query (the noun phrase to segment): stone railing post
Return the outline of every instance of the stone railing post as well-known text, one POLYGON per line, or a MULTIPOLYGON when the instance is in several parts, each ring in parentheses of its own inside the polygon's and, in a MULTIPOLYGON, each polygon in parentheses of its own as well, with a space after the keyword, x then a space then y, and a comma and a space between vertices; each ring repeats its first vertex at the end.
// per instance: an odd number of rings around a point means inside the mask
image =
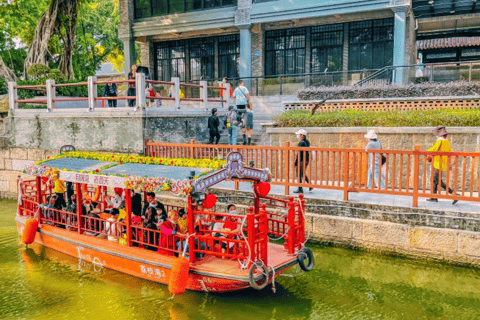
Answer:
POLYGON ((171 82, 174 82, 173 89, 172 97, 175 97, 174 104, 175 109, 179 110, 181 104, 179 90, 180 92, 180 79, 177 77, 172 77, 171 82))
POLYGON ((200 85, 202 86, 200 93, 200 97, 203 101, 202 103, 205 110, 208 110, 208 85, 207 81, 200 81, 200 85))
POLYGON ((146 93, 145 95, 146 89, 145 74, 143 73, 136 73, 135 77, 136 97, 136 106, 135 111, 144 109, 146 106, 146 93))
POLYGON ((46 81, 46 87, 47 107, 47 112, 51 112, 55 108, 55 104, 54 100, 56 96, 55 88, 54 86, 55 84, 55 80, 49 79, 47 80, 46 81))
POLYGON ((9 108, 12 112, 13 111, 16 109, 18 109, 18 103, 14 101, 18 100, 18 93, 16 87, 17 86, 16 82, 8 82, 9 101, 9 108))
POLYGON ((88 85, 88 111, 94 111, 95 107, 96 100, 95 99, 97 96, 97 84, 96 86, 97 77, 95 76, 89 76, 87 81, 88 85))
POLYGON ((229 83, 225 83, 224 86, 223 95, 222 95, 224 100, 226 100, 225 105, 225 109, 228 110, 228 108, 231 104, 231 101, 232 99, 230 95, 231 86, 229 83))

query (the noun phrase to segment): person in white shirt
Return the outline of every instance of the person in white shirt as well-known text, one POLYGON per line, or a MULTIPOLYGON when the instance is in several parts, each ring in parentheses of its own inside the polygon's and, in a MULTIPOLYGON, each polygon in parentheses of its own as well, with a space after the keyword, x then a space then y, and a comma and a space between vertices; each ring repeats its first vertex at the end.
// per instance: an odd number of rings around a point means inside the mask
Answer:
MULTIPOLYGON (((235 90, 233 96, 234 96, 236 100, 236 104, 238 115, 237 119, 240 125, 243 123, 243 117, 246 112, 246 107, 249 103, 250 99, 250 97, 248 89, 244 86, 244 83, 241 79, 238 86, 235 90)), ((248 144, 247 143, 246 134, 246 128, 245 126, 242 130, 244 145, 248 144)))

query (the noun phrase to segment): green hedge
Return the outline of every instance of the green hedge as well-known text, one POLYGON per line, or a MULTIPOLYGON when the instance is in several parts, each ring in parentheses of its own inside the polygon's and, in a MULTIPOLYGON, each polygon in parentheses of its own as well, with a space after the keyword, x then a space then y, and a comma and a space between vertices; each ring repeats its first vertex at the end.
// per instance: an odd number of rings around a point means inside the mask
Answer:
POLYGON ((438 109, 440 110, 414 111, 408 111, 404 112, 396 111, 386 111, 370 112, 351 110, 317 113, 312 116, 309 111, 292 111, 284 113, 275 119, 279 127, 385 127, 418 127, 444 125, 445 126, 480 126, 480 109, 464 110, 438 109))

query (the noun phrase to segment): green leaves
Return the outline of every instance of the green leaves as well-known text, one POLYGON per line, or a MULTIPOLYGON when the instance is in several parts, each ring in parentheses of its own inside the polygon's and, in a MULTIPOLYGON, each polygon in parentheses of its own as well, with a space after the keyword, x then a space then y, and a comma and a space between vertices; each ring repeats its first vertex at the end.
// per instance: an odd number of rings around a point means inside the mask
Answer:
POLYGON ((447 126, 478 126, 480 122, 480 109, 463 110, 461 109, 440 109, 438 110, 422 110, 401 112, 397 111, 368 111, 370 112, 352 110, 329 112, 323 112, 317 113, 311 116, 309 111, 290 111, 279 116, 276 120, 280 127, 371 127, 375 126, 382 127, 418 127, 444 125, 447 126))

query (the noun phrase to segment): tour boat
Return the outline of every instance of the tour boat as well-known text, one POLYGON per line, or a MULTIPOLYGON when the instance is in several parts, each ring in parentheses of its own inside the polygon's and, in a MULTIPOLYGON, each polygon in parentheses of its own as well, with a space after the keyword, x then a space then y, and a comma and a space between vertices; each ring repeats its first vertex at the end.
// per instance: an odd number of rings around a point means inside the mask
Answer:
POLYGON ((209 292, 228 292, 252 288, 259 290, 275 281, 275 277, 298 263, 304 272, 312 269, 314 260, 311 250, 304 246, 305 240, 304 198, 300 194, 298 199, 291 197, 287 200, 268 196, 270 189, 268 169, 258 169, 245 166, 240 153, 231 151, 226 158, 225 164, 210 172, 206 169, 149 164, 163 161, 155 159, 148 159, 139 163, 125 163, 120 160, 124 155, 111 155, 112 161, 102 161, 89 157, 83 159, 66 154, 26 167, 25 173, 36 178, 32 180, 18 180, 18 211, 16 216, 17 228, 22 240, 26 245, 35 243, 100 266, 163 284, 169 284, 172 293, 182 293, 185 289, 209 292), (160 190, 174 192, 185 205, 164 204, 167 210, 185 208, 188 213, 188 235, 182 236, 145 228, 134 207, 142 193, 160 190), (253 202, 246 214, 231 214, 216 210, 216 196, 209 191, 212 186, 227 180, 252 183, 253 202), (46 206, 48 197, 53 194, 52 174, 56 174, 59 180, 73 183, 75 192, 76 210, 58 210, 46 206), (125 201, 125 219, 119 221, 109 220, 107 195, 114 188, 122 188, 125 201), (240 229, 239 233, 224 232, 222 237, 212 231, 210 226, 217 221, 230 221, 240 229), (83 203, 93 201, 97 203, 102 212, 97 216, 84 214, 83 203), (282 244, 270 242, 270 237, 285 240, 282 244))

